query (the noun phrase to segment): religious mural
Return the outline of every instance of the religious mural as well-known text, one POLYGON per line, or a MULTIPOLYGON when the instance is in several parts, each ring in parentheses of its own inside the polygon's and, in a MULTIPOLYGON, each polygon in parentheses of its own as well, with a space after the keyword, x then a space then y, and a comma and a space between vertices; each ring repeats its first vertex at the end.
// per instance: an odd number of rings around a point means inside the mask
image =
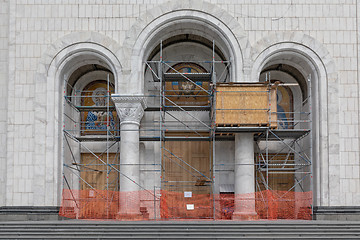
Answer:
POLYGON ((108 124, 111 132, 115 129, 116 118, 117 119, 116 111, 107 111, 100 108, 102 107, 113 106, 113 102, 109 102, 109 98, 110 94, 114 92, 114 87, 110 84, 108 93, 108 86, 107 82, 102 80, 98 80, 91 83, 86 86, 82 92, 81 105, 87 107, 94 107, 94 109, 87 111, 82 112, 82 120, 81 118, 82 126, 82 133, 86 135, 87 134, 106 134, 108 124), (98 110, 96 107, 100 107, 98 110))
MULTIPOLYGON (((194 80, 195 84, 190 81, 186 80, 183 76, 179 78, 183 81, 178 81, 166 82, 165 88, 166 94, 169 98, 170 101, 167 102, 167 105, 175 105, 171 101, 175 102, 177 105, 194 106, 204 106, 208 105, 208 100, 207 93, 203 90, 209 90, 209 83, 205 81, 195 81, 194 80)), ((179 63, 171 67, 174 69, 169 69, 168 73, 178 73, 178 72, 186 74, 193 73, 206 73, 207 71, 201 66, 197 64, 193 63, 179 63)))
POLYGON ((277 89, 277 114, 278 128, 281 129, 287 129, 292 128, 294 127, 293 116, 293 96, 291 91, 289 87, 283 86, 279 86, 277 89))

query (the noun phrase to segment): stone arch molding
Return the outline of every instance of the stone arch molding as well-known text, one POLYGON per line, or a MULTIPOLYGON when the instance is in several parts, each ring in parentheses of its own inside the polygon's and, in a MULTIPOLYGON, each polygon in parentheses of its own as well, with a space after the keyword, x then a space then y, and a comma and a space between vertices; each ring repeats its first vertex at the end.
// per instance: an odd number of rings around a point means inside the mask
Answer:
POLYGON ((235 18, 219 7, 205 1, 197 0, 186 0, 182 1, 174 0, 159 5, 140 16, 128 32, 123 44, 123 53, 126 59, 123 66, 124 81, 119 83, 120 89, 129 89, 133 93, 142 93, 144 89, 144 83, 142 74, 143 68, 143 63, 146 49, 150 46, 149 42, 166 26, 184 21, 198 21, 207 25, 207 26, 223 36, 232 54, 231 58, 235 70, 232 77, 236 81, 243 81, 246 74, 244 74, 249 68, 249 63, 251 48, 247 35, 235 18))
POLYGON ((34 194, 40 201, 33 201, 43 203, 46 205, 59 205, 61 193, 62 152, 62 128, 63 86, 63 78, 84 64, 98 63, 106 66, 113 72, 116 86, 117 79, 121 78, 122 69, 120 53, 121 48, 117 42, 104 35, 93 32, 77 32, 65 36, 49 46, 39 63, 37 71, 35 75, 35 100, 34 104, 35 112, 35 153, 34 190, 34 194), (45 194, 50 191, 55 194, 45 194))
POLYGON ((251 57, 253 64, 251 75, 251 79, 258 79, 257 76, 260 72, 257 73, 259 66, 267 60, 270 56, 276 52, 280 52, 287 49, 290 51, 301 53, 314 63, 319 69, 323 68, 326 72, 325 73, 328 79, 333 78, 338 81, 337 73, 334 62, 326 48, 319 42, 314 38, 301 32, 278 32, 278 33, 269 35, 260 40, 253 46, 252 50, 251 57))
POLYGON ((322 44, 312 37, 300 32, 281 32, 267 36, 254 44, 251 56, 253 63, 250 80, 257 81, 261 71, 266 64, 277 56, 288 55, 305 62, 293 62, 289 59, 278 60, 291 65, 301 70, 301 65, 308 65, 311 72, 314 73, 311 79, 311 85, 314 91, 312 98, 316 117, 315 128, 315 138, 314 142, 318 155, 315 163, 313 161, 315 178, 314 185, 314 198, 316 205, 321 206, 331 204, 335 205, 339 203, 334 193, 341 191, 338 188, 339 177, 331 163, 331 159, 339 159, 339 99, 338 95, 339 91, 339 83, 338 76, 335 64, 330 54, 322 44))
MULTIPOLYGON (((59 39, 55 42, 50 45, 45 52, 41 58, 37 70, 37 74, 47 74, 51 65, 54 65, 54 61, 59 60, 59 55, 66 49, 76 44, 87 43, 93 44, 93 46, 96 50, 96 46, 99 46, 99 48, 103 48, 103 50, 108 51, 113 55, 115 59, 113 63, 118 69, 121 69, 122 64, 122 60, 121 47, 116 41, 106 36, 96 32, 76 32, 67 35, 59 39)), ((79 51, 87 49, 78 45, 79 51)))

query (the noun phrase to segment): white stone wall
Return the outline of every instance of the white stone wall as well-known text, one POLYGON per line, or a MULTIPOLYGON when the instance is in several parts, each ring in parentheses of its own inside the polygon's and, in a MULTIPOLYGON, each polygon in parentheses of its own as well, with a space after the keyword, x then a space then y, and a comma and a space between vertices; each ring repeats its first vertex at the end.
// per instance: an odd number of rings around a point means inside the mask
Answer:
POLYGON ((8 33, 9 25, 8 27, 9 19, 9 9, 8 0, 1 0, 0 3, 1 8, 0 9, 0 206, 5 205, 6 181, 6 152, 7 148, 6 146, 7 124, 7 108, 6 104, 7 100, 7 93, 8 65, 8 33))
MULTIPOLYGON (((35 144, 40 133, 46 133, 49 138, 41 137, 42 141, 48 141, 56 132, 54 128, 40 129, 35 128, 35 118, 40 113, 34 110, 40 107, 35 104, 36 94, 45 95, 46 88, 35 88, 37 79, 35 73, 44 70, 51 62, 41 65, 44 54, 56 56, 55 52, 46 52, 54 42, 73 32, 97 32, 113 40, 122 47, 126 39, 131 39, 139 29, 129 31, 138 18, 150 10, 147 16, 149 19, 161 12, 172 11, 168 6, 179 4, 178 8, 191 9, 195 1, 176 1, 166 5, 164 0, 20 0, 10 1, 2 0, 0 11, 0 79, 1 89, 7 88, 7 104, 8 114, 0 116, 0 131, 7 123, 7 142, 4 131, 0 132, 0 142, 3 146, 7 143, 7 154, 5 159, 2 148, 0 172, 7 160, 6 205, 58 205, 57 184, 55 178, 60 178, 56 165, 60 165, 55 153, 59 149, 49 146, 38 149, 46 158, 35 158, 35 144), (10 31, 8 36, 3 30, 7 25, 6 3, 10 2, 10 31), (9 54, 5 53, 8 46, 9 54), (7 68, 10 72, 7 78, 7 68), (36 194, 41 191, 45 194, 36 194), (39 168, 34 165, 45 167, 39 168)), ((323 185, 328 185, 327 200, 322 202, 323 205, 360 205, 359 122, 359 92, 360 88, 359 65, 359 25, 360 9, 356 0, 209 0, 236 19, 248 37, 249 43, 253 46, 272 35, 278 33, 300 32, 317 40, 329 51, 329 58, 334 60, 339 78, 337 88, 328 89, 328 97, 331 98, 334 90, 340 97, 332 101, 340 105, 339 118, 328 125, 329 138, 326 156, 341 156, 329 158, 327 169, 328 177, 323 179, 323 185)), ((207 12, 217 12, 219 19, 228 17, 214 7, 207 5, 207 12)), ((4 185, 1 181, 0 194, 3 197, 4 185)), ((330 108, 337 112, 336 104, 330 104, 330 108)), ((122 57, 126 58, 131 53, 125 51, 122 57)), ((60 83, 55 82, 47 84, 55 86, 60 83)), ((59 43, 66 45, 68 39, 59 43)), ((6 97, 2 91, 2 98, 6 97)), ((330 113, 329 118, 334 117, 330 113)))
MULTIPOLYGON (((356 23, 357 31, 357 74, 356 72, 358 87, 358 95, 357 108, 354 109, 357 110, 357 114, 359 117, 360 113, 360 107, 359 109, 360 100, 360 95, 359 97, 360 91, 360 4, 358 1, 357 4, 357 25, 356 23)), ((359 186, 359 171, 360 173, 359 167, 360 161, 359 156, 359 152, 356 152, 352 155, 355 155, 353 162, 357 163, 357 166, 356 166, 352 176, 354 176, 353 177, 359 186)), ((358 206, 359 204, 360 206, 360 193, 357 189, 357 192, 353 194, 353 200, 354 198, 353 204, 358 206)), ((360 132, 359 127, 360 121, 355 129, 356 130, 358 134, 360 132)))
MULTIPOLYGON (((358 75, 359 67, 359 62, 357 46, 358 39, 356 29, 357 16, 359 17, 359 1, 353 0, 330 0, 318 1, 314 0, 294 1, 286 0, 272 1, 268 0, 246 1, 236 1, 210 1, 214 2, 221 2, 220 6, 236 18, 248 34, 251 45, 259 41, 266 36, 277 31, 300 31, 316 39, 330 52, 331 57, 334 61, 339 75, 339 104, 340 108, 339 117, 339 137, 340 149, 335 149, 330 145, 329 152, 338 151, 340 158, 330 157, 328 166, 329 178, 329 196, 328 201, 323 201, 324 205, 360 205, 359 152, 359 79, 358 75), (356 16, 356 4, 358 8, 358 13, 356 16), (246 4, 234 4, 241 2, 246 4)), ((332 133, 332 127, 327 130, 332 133)))

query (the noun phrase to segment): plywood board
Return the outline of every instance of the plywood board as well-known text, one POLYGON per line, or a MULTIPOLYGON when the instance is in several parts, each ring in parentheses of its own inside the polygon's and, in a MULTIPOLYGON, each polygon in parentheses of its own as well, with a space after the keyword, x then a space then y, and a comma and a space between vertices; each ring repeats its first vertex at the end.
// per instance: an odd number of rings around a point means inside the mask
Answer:
MULTIPOLYGON (((104 164, 91 153, 81 153, 81 163, 80 167, 82 180, 80 185, 81 189, 80 204, 81 205, 79 214, 79 218, 96 218, 102 219, 112 217, 118 212, 114 210, 113 199, 117 199, 115 195, 119 189, 119 175, 117 171, 108 169, 105 164, 104 164), (108 170, 110 174, 106 174, 108 170), (110 190, 107 192, 102 190, 110 190), (107 178, 109 179, 107 184, 107 178)), ((119 155, 110 152, 108 160, 106 153, 104 154, 97 154, 104 162, 108 161, 109 164, 119 164, 119 155)), ((115 167, 119 166, 113 165, 115 167)))
POLYGON ((166 208, 161 210, 168 212, 170 217, 179 218, 206 218, 212 216, 211 185, 208 179, 212 179, 211 164, 210 156, 211 146, 209 141, 170 141, 165 143, 165 148, 169 151, 163 150, 163 160, 162 164, 163 170, 162 174, 163 182, 163 190, 167 190, 168 194, 162 197, 166 197, 166 208), (194 204, 194 210, 189 209, 186 207, 190 204, 194 204), (185 197, 188 196, 191 191, 191 197, 185 197), (183 194, 187 191, 187 195, 183 194))
POLYGON ((238 125, 245 126, 264 125, 276 127, 276 88, 271 88, 266 84, 218 84, 216 87, 216 125, 238 125))
MULTIPOLYGON (((289 154, 269 154, 269 164, 280 164, 277 166, 273 165, 269 166, 269 181, 268 179, 269 188, 273 190, 283 191, 287 191, 291 189, 294 185, 294 177, 295 171, 290 168, 294 168, 294 166, 285 166, 281 164, 285 164, 283 163, 294 164, 294 154, 287 155, 289 154), (285 171, 288 173, 271 173, 272 170, 278 172, 282 170, 274 170, 275 168, 278 169, 283 167, 284 166, 283 171, 285 171)), ((265 184, 262 184, 261 178, 261 174, 263 174, 263 179, 266 179, 266 172, 261 172, 257 171, 256 174, 259 184, 260 190, 266 190, 265 184)), ((261 166, 262 161, 258 157, 257 161, 261 166)), ((294 189, 291 190, 294 191, 294 189)))
POLYGON ((163 150, 163 166, 164 170, 163 175, 163 180, 165 181, 176 182, 173 184, 169 184, 169 189, 175 190, 176 189, 188 189, 199 193, 203 193, 202 188, 197 186, 202 182, 208 181, 207 177, 211 180, 210 163, 210 141, 169 141, 165 143, 165 148, 169 151, 163 150))
MULTIPOLYGON (((278 166, 270 165, 268 171, 269 171, 268 180, 269 189, 274 190, 277 197, 284 196, 284 198, 280 199, 276 202, 269 205, 269 212, 276 212, 276 218, 281 219, 292 218, 296 217, 294 209, 295 209, 295 199, 291 199, 292 194, 290 194, 296 190, 291 188, 295 185, 295 171, 293 170, 294 166, 283 166, 280 164, 289 163, 294 164, 294 154, 269 154, 268 158, 270 164, 279 164, 278 166), (277 169, 284 167, 282 170, 287 173, 270 173, 273 172, 280 172, 282 171, 277 169), (289 191, 289 194, 285 194, 289 191)), ((260 191, 266 190, 265 184, 263 184, 261 179, 266 179, 266 172, 257 171, 256 176, 258 183, 256 190, 260 191)), ((259 159, 256 160, 259 162, 259 159)))
MULTIPOLYGON (((85 180, 81 182, 81 190, 92 189, 92 188, 100 190, 106 190, 117 191, 119 188, 119 173, 113 169, 107 169, 107 166, 104 164, 91 153, 81 153, 81 178, 85 180), (107 184, 107 176, 109 180, 107 184), (107 170, 110 170, 108 175, 107 170)), ((119 156, 114 153, 110 153, 108 163, 113 164, 119 164, 119 156)), ((101 159, 106 162, 107 161, 107 157, 106 153, 100 156, 101 159)), ((116 165, 112 166, 117 167, 116 165)))

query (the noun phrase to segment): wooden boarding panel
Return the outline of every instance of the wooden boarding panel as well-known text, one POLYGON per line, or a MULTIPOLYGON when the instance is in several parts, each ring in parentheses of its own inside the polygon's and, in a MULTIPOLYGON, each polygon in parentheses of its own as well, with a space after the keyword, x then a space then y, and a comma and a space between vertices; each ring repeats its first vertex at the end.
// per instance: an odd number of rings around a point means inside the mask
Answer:
POLYGON ((276 121, 277 117, 276 113, 277 109, 276 98, 276 88, 275 86, 269 89, 269 85, 264 83, 245 84, 241 83, 234 83, 230 84, 218 84, 216 87, 216 123, 218 126, 225 125, 256 126, 270 126, 275 128, 277 126, 276 121), (269 115, 269 108, 271 111, 271 118, 269 115))
POLYGON ((165 143, 165 148, 169 151, 163 150, 163 165, 164 169, 163 174, 163 180, 171 182, 171 184, 166 184, 168 190, 183 189, 194 190, 199 193, 204 193, 201 187, 199 189, 200 182, 203 183, 211 179, 210 164, 210 141, 169 141, 165 143))
POLYGON ((163 171, 162 175, 163 181, 163 190, 165 190, 169 193, 166 202, 166 209, 161 210, 166 211, 174 218, 207 218, 212 216, 211 185, 208 180, 212 178, 210 155, 210 141, 169 141, 165 143, 165 148, 170 151, 163 150, 163 171), (187 204, 194 204, 194 210, 187 210, 187 204), (192 196, 188 197, 183 196, 185 192, 191 192, 192 196), (199 196, 201 200, 199 203, 199 196))
MULTIPOLYGON (((113 169, 109 170, 109 175, 107 175, 107 166, 97 159, 93 154, 89 153, 81 153, 81 178, 86 181, 81 181, 81 190, 92 189, 92 188, 102 190, 119 191, 119 173, 113 169), (107 177, 109 177, 108 184, 107 181, 107 177)), ((111 164, 119 164, 119 154, 117 155, 114 153, 110 153, 108 162, 111 164)), ((105 163, 107 157, 105 152, 105 154, 99 156, 105 163)), ((112 166, 119 167, 114 165, 112 166)))
MULTIPOLYGON (((284 198, 279 200, 276 204, 276 211, 278 219, 285 219, 292 215, 293 219, 296 216, 291 214, 295 214, 295 201, 285 201, 291 194, 291 193, 287 195, 286 192, 294 192, 295 188, 291 189, 295 183, 295 172, 296 171, 292 170, 293 166, 285 166, 283 170, 288 173, 271 173, 272 171, 279 172, 282 170, 276 170, 283 167, 280 165, 286 163, 294 164, 294 154, 269 154, 269 164, 280 164, 277 166, 269 166, 269 180, 268 178, 269 189, 274 190, 281 196, 284 195, 284 198)), ((266 179, 266 172, 262 172, 256 171, 256 176, 258 183, 256 191, 262 190, 260 191, 266 190, 265 184, 263 184, 262 179, 266 179)), ((259 163, 259 159, 257 159, 257 163, 259 163)), ((268 211, 275 211, 274 209, 268 211)))
MULTIPOLYGON (((289 155, 285 154, 269 154, 269 164, 278 164, 278 166, 273 165, 269 166, 269 179, 268 183, 271 190, 284 191, 288 191, 294 186, 295 182, 295 171, 293 170, 294 166, 284 166, 283 171, 285 171, 288 173, 270 173, 273 171, 279 172, 282 170, 275 170, 283 167, 282 164, 286 163, 290 164, 294 164, 294 155, 292 154, 289 155)), ((266 179, 266 172, 261 172, 257 171, 256 174, 259 184, 260 190, 266 190, 266 188, 261 179, 262 179, 261 174, 263 175, 263 179, 266 179)), ((259 157, 256 163, 261 165, 262 161, 263 160, 259 161, 259 157)), ((294 192, 294 189, 290 190, 294 192)))
MULTIPOLYGON (((107 175, 108 168, 91 153, 81 153, 81 178, 82 178, 80 186, 81 191, 80 202, 81 208, 80 206, 79 218, 88 218, 88 216, 93 216, 90 218, 95 218, 102 219, 115 217, 116 212, 111 209, 111 199, 118 199, 113 195, 119 191, 119 173, 113 169, 107 175), (104 190, 109 190, 106 194, 104 190), (107 184, 107 176, 109 180, 107 184)), ((108 163, 111 164, 119 164, 119 154, 109 153, 108 163)), ((107 161, 107 156, 106 153, 101 155, 95 154, 98 156, 105 162, 107 161)), ((116 165, 112 165, 117 168, 119 167, 116 165)))

